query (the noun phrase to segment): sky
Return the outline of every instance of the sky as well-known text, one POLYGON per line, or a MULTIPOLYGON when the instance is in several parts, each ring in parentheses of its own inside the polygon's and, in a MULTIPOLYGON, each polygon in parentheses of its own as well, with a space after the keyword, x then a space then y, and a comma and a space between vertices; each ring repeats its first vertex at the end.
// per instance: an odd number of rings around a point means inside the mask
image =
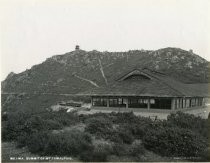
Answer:
POLYGON ((42 62, 53 55, 62 54, 74 50, 76 44, 80 45, 81 49, 88 51, 92 50, 105 51, 124 51, 140 49, 151 50, 155 50, 167 47, 177 47, 186 50, 192 49, 197 54, 210 61, 210 0, 0 0, 0 43, 1 65, 1 80, 4 80, 7 75, 12 71, 18 73, 30 68, 34 65, 42 62))

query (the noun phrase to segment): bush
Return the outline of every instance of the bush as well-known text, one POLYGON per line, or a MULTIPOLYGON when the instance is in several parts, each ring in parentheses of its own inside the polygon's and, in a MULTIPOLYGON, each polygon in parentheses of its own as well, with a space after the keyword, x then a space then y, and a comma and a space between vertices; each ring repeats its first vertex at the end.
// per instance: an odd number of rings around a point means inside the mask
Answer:
POLYGON ((141 139, 143 137, 146 130, 149 129, 150 123, 154 123, 152 122, 146 122, 142 121, 138 123, 125 123, 121 125, 120 125, 122 129, 123 127, 125 132, 130 132, 128 133, 137 139, 141 139))
POLYGON ((206 139, 205 139, 200 135, 191 131, 192 130, 177 128, 179 127, 158 127, 160 128, 156 129, 147 130, 143 139, 143 143, 146 148, 164 156, 174 156, 179 157, 177 156, 192 157, 196 157, 200 155, 205 149, 207 145, 206 139))
POLYGON ((67 126, 74 125, 79 122, 79 118, 76 114, 63 112, 55 112, 57 113, 52 113, 53 115, 53 120, 54 120, 58 122, 64 126, 67 126))
POLYGON ((208 161, 209 163, 210 159, 210 147, 209 147, 205 149, 201 155, 202 160, 200 161, 208 161))
POLYGON ((44 120, 39 116, 33 116, 30 118, 26 119, 24 125, 23 123, 24 127, 24 133, 25 131, 28 135, 29 134, 45 130, 46 129, 45 126, 44 120))
POLYGON ((8 122, 2 121, 1 125, 2 129, 1 127, 2 140, 3 142, 6 141, 11 141, 12 139, 11 138, 11 134, 9 133, 8 126, 7 127, 8 122))
POLYGON ((74 115, 70 113, 54 113, 50 112, 40 113, 33 113, 15 112, 13 113, 8 113, 7 117, 7 121, 3 121, 2 130, 2 135, 3 141, 19 140, 22 141, 21 139, 27 134, 30 135, 37 132, 49 130, 54 130, 63 128, 63 126, 76 124, 79 120, 78 116, 74 115))
POLYGON ((46 120, 44 121, 45 127, 47 130, 56 130, 64 128, 63 127, 63 125, 58 122, 54 120, 46 120))
POLYGON ((63 128, 63 125, 56 120, 52 119, 45 119, 40 116, 36 116, 36 115, 26 120, 25 124, 24 122, 25 129, 24 127, 25 132, 29 133, 27 134, 41 131, 51 130, 55 130, 63 128))
POLYGON ((130 154, 130 152, 129 145, 126 144, 116 143, 113 145, 113 154, 119 156, 125 156, 130 154))
POLYGON ((50 133, 45 131, 42 131, 38 133, 33 133, 30 137, 26 143, 27 146, 30 152, 42 155, 46 154, 45 153, 46 147, 47 147, 50 135, 50 133))
POLYGON ((25 133, 25 127, 24 125, 26 118, 27 120, 28 115, 22 112, 15 112, 17 113, 12 113, 8 114, 8 120, 3 122, 2 125, 2 137, 3 141, 9 141, 16 140, 18 136, 20 136, 24 131, 25 133))
POLYGON ((131 132, 130 131, 125 129, 126 128, 120 128, 120 126, 118 130, 117 128, 113 133, 109 135, 108 139, 109 139, 114 142, 121 143, 131 144, 134 140, 134 138, 131 132))
POLYGON ((65 132, 66 133, 51 134, 49 137, 49 141, 48 139, 47 145, 45 149, 45 155, 53 155, 66 156, 64 155, 72 156, 76 156, 84 151, 91 151, 93 148, 90 135, 76 130, 71 130, 73 131, 65 132))
POLYGON ((16 138, 17 140, 16 139, 17 143, 17 147, 21 148, 27 146, 27 145, 30 141, 31 136, 30 136, 25 132, 24 132, 16 138))
POLYGON ((83 122, 89 119, 96 118, 102 118, 106 119, 110 121, 112 121, 111 118, 112 118, 111 115, 113 113, 103 113, 99 112, 99 113, 92 114, 80 115, 78 116, 82 119, 79 119, 83 121, 83 122))
POLYGON ((130 148, 130 155, 138 157, 138 156, 143 155, 144 155, 146 150, 145 149, 143 145, 140 140, 135 140, 132 144, 130 148))
POLYGON ((83 161, 99 162, 103 162, 107 161, 108 156, 113 152, 112 146, 109 144, 104 143, 100 143, 100 144, 93 145, 95 146, 93 151, 87 151, 83 152, 80 156, 80 159, 83 161))
POLYGON ((113 117, 112 120, 113 118, 113 123, 118 123, 116 124, 123 123, 136 123, 138 121, 138 117, 133 114, 135 113, 131 112, 127 112, 119 113, 120 112, 116 113, 113 112, 109 115, 113 117))
MULTIPOLYGON (((180 128, 183 128, 193 130, 193 131, 201 134, 205 137, 207 138, 209 137, 208 133, 209 133, 208 127, 209 125, 208 120, 204 119, 200 118, 202 117, 197 117, 191 114, 187 114, 180 111, 175 113, 170 114, 167 118, 167 125, 172 126, 176 126, 180 128)), ((210 127, 209 128, 210 130, 210 127)))
MULTIPOLYGON (((106 120, 116 124, 129 123, 138 123, 139 121, 139 117, 138 117, 132 112, 122 112, 124 113, 116 112, 118 113, 114 112, 110 112, 112 113, 97 113, 89 115, 84 115, 80 116, 81 120, 86 120, 94 118, 97 118, 102 119, 100 118, 106 119, 106 120)), ((145 118, 141 117, 140 119, 148 119, 150 118, 145 118)))
POLYGON ((59 133, 55 134, 47 132, 34 133, 30 138, 30 141, 26 142, 30 152, 42 155, 46 155, 55 156, 57 155, 62 156, 75 156, 79 154, 84 151, 92 151, 93 148, 90 135, 87 134, 76 130, 72 130, 64 133, 59 133))
POLYGON ((103 117, 98 117, 96 118, 92 118, 87 121, 87 126, 85 127, 85 131, 100 137, 106 138, 112 131, 113 129, 112 122, 109 121, 103 117))
POLYGON ((132 156, 134 161, 137 162, 143 162, 147 161, 145 159, 145 153, 146 151, 140 140, 135 140, 129 148, 129 155, 132 156))

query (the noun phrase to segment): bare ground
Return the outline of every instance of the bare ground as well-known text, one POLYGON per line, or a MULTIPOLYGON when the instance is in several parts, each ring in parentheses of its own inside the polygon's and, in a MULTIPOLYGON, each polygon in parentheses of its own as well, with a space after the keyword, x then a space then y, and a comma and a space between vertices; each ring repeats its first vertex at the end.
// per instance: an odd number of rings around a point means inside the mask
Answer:
MULTIPOLYGON (((155 119, 156 116, 158 120, 159 119, 167 119, 167 116, 171 113, 168 111, 167 113, 166 111, 162 112, 160 111, 162 110, 158 110, 154 112, 151 111, 149 112, 146 110, 141 109, 141 111, 135 112, 133 113, 138 116, 149 117, 153 119, 155 119)), ((179 110, 184 112, 187 113, 192 114, 196 116, 199 116, 206 119, 208 118, 208 115, 210 111, 210 106, 206 106, 208 107, 200 108, 195 108, 185 109, 179 110)), ((116 110, 106 109, 91 109, 90 111, 82 110, 78 111, 78 114, 93 114, 101 112, 102 113, 106 113, 117 112, 116 110)))

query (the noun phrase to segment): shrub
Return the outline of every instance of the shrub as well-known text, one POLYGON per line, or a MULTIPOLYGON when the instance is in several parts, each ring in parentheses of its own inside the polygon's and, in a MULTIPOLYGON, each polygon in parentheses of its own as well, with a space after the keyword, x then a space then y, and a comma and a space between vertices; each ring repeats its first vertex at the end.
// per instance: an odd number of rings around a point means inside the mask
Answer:
POLYGON ((2 127, 2 135, 3 141, 7 141, 16 140, 18 136, 22 134, 23 133, 25 129, 23 128, 25 128, 24 124, 26 119, 27 119, 27 114, 26 114, 22 112, 15 112, 17 113, 12 113, 8 114, 8 120, 3 122, 2 127))
POLYGON ((30 118, 26 119, 25 123, 23 125, 23 131, 29 135, 33 133, 39 132, 42 131, 52 130, 61 129, 63 127, 58 121, 49 119, 50 120, 44 120, 44 119, 40 117, 42 116, 37 116, 35 115, 30 118))
POLYGON ((134 138, 132 134, 129 130, 126 130, 126 128, 120 128, 118 129, 120 130, 116 131, 116 135, 120 138, 118 139, 121 139, 123 143, 130 144, 134 141, 134 138))
POLYGON ((54 114, 54 120, 58 121, 58 122, 64 126, 67 126, 74 125, 79 122, 79 118, 76 114, 63 112, 58 112, 54 114))
POLYGON ((51 120, 46 120, 44 121, 45 127, 43 128, 46 128, 48 130, 56 130, 64 128, 63 127, 63 125, 58 122, 54 120, 53 120, 49 119, 51 120))
POLYGON ((113 129, 112 122, 109 121, 103 117, 98 117, 96 118, 92 118, 87 121, 87 126, 85 127, 85 131, 100 137, 107 137, 107 135, 109 135, 112 131, 113 129))
POLYGON ((27 146, 27 145, 30 140, 31 136, 28 136, 30 135, 25 132, 24 132, 16 138, 17 140, 16 139, 17 143, 17 147, 21 148, 25 146, 27 146))
POLYGON ((2 135, 3 141, 18 140, 16 139, 21 140, 24 136, 26 134, 30 135, 36 132, 59 129, 63 128, 63 126, 68 125, 72 125, 78 122, 79 120, 78 116, 70 113, 56 113, 50 112, 38 113, 18 112, 14 112, 12 113, 8 113, 7 117, 7 121, 3 121, 2 130, 2 135))
POLYGON ((85 151, 91 151, 93 148, 90 135, 76 130, 72 130, 64 133, 52 134, 49 137, 48 142, 47 140, 47 145, 45 149, 45 155, 55 155, 64 156, 66 155, 71 156, 75 156, 85 151))
POLYGON ((145 149, 143 145, 140 140, 135 140, 132 144, 130 148, 130 155, 135 156, 144 155, 146 150, 145 149))
POLYGON ((40 116, 33 116, 30 118, 26 119, 24 125, 23 123, 24 127, 24 131, 29 134, 36 132, 38 132, 44 130, 45 130, 45 126, 44 121, 40 116))
POLYGON ((92 151, 87 151, 83 152, 80 156, 80 159, 83 161, 99 162, 103 162, 107 161, 108 156, 113 152, 112 146, 109 144, 103 143, 98 144, 94 145, 94 150, 92 151))
POLYGON ((144 155, 146 150, 145 149, 143 145, 140 140, 136 140, 130 145, 126 144, 122 144, 116 143, 113 145, 113 155, 120 156, 125 156, 130 157, 134 160, 137 161, 141 161, 141 156, 143 156, 144 155))
POLYGON ((105 138, 108 139, 113 142, 116 143, 122 144, 123 142, 122 138, 120 137, 118 132, 116 131, 112 131, 112 133, 111 133, 105 138))
POLYGON ((206 148, 203 152, 202 154, 201 152, 201 158, 202 160, 200 161, 208 161, 209 163, 210 159, 210 147, 206 148))
POLYGON ((45 131, 40 131, 42 132, 33 133, 30 137, 26 143, 27 146, 30 152, 35 153, 42 155, 44 155, 46 149, 45 149, 47 146, 48 140, 49 142, 50 133, 45 131))
POLYGON ((207 138, 208 136, 208 128, 207 126, 209 125, 207 121, 209 121, 201 118, 202 117, 197 117, 191 114, 184 113, 180 111, 175 113, 170 114, 167 118, 167 125, 173 126, 173 125, 178 127, 181 128, 189 129, 201 134, 207 138))
POLYGON ((183 129, 176 127, 159 127, 161 128, 148 130, 147 131, 143 139, 143 143, 146 148, 160 154, 164 156, 180 156, 189 157, 193 156, 194 157, 199 156, 199 155, 206 147, 207 142, 206 141, 202 136, 187 129, 183 129))
POLYGON ((143 162, 141 161, 145 162, 146 161, 145 158, 145 153, 146 151, 140 140, 135 140, 129 148, 129 155, 132 156, 134 161, 137 162, 143 162))
POLYGON ((85 115, 81 114, 78 116, 81 123, 82 122, 86 123, 91 119, 96 119, 94 118, 98 119, 102 119, 100 118, 105 119, 106 119, 106 120, 111 122, 112 121, 109 113, 104 113, 98 112, 100 113, 91 114, 87 114, 85 115))
POLYGON ((11 141, 11 135, 9 134, 8 125, 7 127, 7 122, 3 121, 2 121, 1 125, 2 129, 1 127, 2 140, 3 142, 6 141, 11 141))
POLYGON ((136 138, 137 139, 141 139, 144 135, 145 131, 148 129, 149 125, 150 124, 146 122, 144 123, 126 123, 121 125, 122 127, 120 128, 124 128, 124 131, 129 132, 129 134, 136 138))
POLYGON ((27 141, 27 145, 30 152, 42 155, 48 155, 53 156, 57 155, 62 156, 75 156, 84 151, 92 151, 93 148, 91 139, 90 135, 87 134, 76 130, 72 130, 64 133, 59 133, 55 134, 47 132, 43 132, 35 133, 31 135, 29 141, 27 141))
POLYGON ((2 121, 7 121, 8 119, 8 114, 3 112, 2 115, 1 119, 2 117, 2 121))
POLYGON ((130 154, 130 152, 129 145, 126 144, 116 143, 113 145, 113 154, 119 156, 125 156, 130 154))
MULTIPOLYGON (((107 120, 108 121, 112 122, 116 124, 127 123, 138 123, 139 119, 139 117, 138 117, 132 112, 122 112, 124 113, 116 112, 113 112, 109 113, 97 113, 89 115, 84 115, 79 117, 83 120, 86 120, 94 118, 100 118, 98 119, 102 118, 107 120)), ((147 119, 149 119, 148 117, 147 119)))
POLYGON ((131 112, 127 112, 119 113, 120 112, 116 113, 113 112, 109 115, 113 117, 112 120, 113 118, 113 123, 133 123, 137 121, 138 121, 138 117, 133 114, 135 113, 131 112))

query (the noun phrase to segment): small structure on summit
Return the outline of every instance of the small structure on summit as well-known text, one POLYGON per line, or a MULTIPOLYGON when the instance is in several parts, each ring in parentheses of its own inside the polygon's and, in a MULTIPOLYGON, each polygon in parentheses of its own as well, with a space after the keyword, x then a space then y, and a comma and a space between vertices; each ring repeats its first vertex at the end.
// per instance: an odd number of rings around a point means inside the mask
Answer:
POLYGON ((188 51, 192 54, 193 54, 193 50, 191 49, 188 51))
POLYGON ((79 45, 76 45, 75 50, 80 50, 80 49, 79 45))

